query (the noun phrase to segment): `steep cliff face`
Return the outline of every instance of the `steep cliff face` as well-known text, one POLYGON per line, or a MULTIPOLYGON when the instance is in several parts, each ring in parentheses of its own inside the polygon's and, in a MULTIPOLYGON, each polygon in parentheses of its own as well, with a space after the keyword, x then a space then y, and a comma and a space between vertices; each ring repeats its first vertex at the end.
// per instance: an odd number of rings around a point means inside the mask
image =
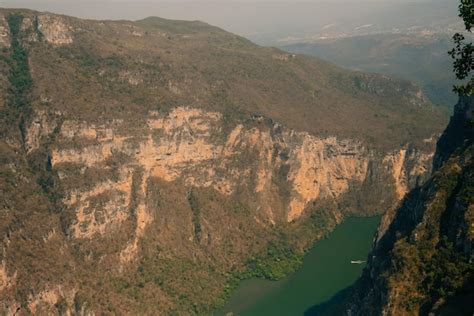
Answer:
POLYGON ((432 178, 424 185, 408 193, 399 209, 395 211, 389 211, 384 217, 372 252, 369 256, 369 263, 361 278, 357 283, 347 308, 351 315, 413 315, 417 314, 448 315, 471 315, 474 310, 472 303, 474 299, 473 279, 474 275, 473 261, 474 221, 474 148, 472 144, 474 137, 473 125, 474 97, 461 97, 447 128, 438 142, 434 163, 435 167, 432 178))
POLYGON ((0 87, 2 104, 0 153, 1 201, 0 314, 28 313, 158 313, 203 314, 222 303, 235 280, 247 276, 280 277, 297 266, 305 248, 331 230, 347 214, 365 215, 379 213, 394 206, 414 184, 423 182, 431 168, 434 139, 443 120, 413 85, 388 78, 348 72, 323 62, 285 54, 273 49, 261 48, 231 34, 199 22, 181 22, 153 19, 136 22, 87 21, 38 12, 1 10, 0 15, 1 77, 11 89, 0 87), (373 128, 353 123, 361 115, 373 128), (425 125, 417 123, 426 113, 431 113, 425 125))
MULTIPOLYGON (((424 176, 429 168, 431 158, 429 154, 417 154, 415 149, 407 155, 407 149, 381 156, 367 149, 357 140, 339 140, 335 137, 320 138, 286 128, 277 123, 251 118, 246 122, 238 124, 225 133, 221 114, 188 107, 177 107, 167 114, 150 113, 148 119, 130 132, 130 126, 122 120, 113 120, 99 125, 69 120, 62 120, 50 158, 52 166, 57 172, 66 192, 65 204, 75 209, 78 221, 74 229, 75 235, 92 237, 96 231, 104 233, 105 226, 98 226, 93 220, 91 226, 83 224, 91 215, 84 217, 84 211, 93 199, 107 192, 113 192, 111 200, 103 205, 105 218, 124 219, 132 195, 146 196, 148 180, 153 179, 178 183, 184 187, 211 188, 224 196, 230 196, 245 189, 253 194, 253 203, 258 210, 256 214, 261 220, 273 225, 277 222, 293 221, 299 218, 310 202, 320 199, 337 199, 350 190, 358 191, 368 178, 369 164, 378 164, 380 168, 371 168, 376 177, 388 176, 387 186, 393 188, 385 195, 394 202, 402 197, 410 185, 409 180, 424 176), (77 181, 88 181, 87 169, 106 174, 99 183, 91 179, 96 184, 85 191, 78 190, 77 181), (139 192, 132 192, 132 176, 140 172, 139 192), (272 192, 281 192, 273 197, 272 192), (112 209, 118 212, 111 216, 112 209), (273 209, 282 211, 274 213, 273 209)), ((27 147, 31 152, 38 148, 39 140, 55 129, 55 124, 42 121, 44 117, 40 113, 27 130, 27 147)), ((370 212, 370 206, 366 206, 366 213, 370 212)))

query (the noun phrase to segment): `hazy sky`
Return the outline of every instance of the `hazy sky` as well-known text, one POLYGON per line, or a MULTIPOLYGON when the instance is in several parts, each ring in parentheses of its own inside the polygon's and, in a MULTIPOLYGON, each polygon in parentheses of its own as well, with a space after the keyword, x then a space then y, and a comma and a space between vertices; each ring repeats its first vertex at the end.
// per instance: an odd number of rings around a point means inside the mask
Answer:
POLYGON ((318 32, 327 25, 335 25, 342 31, 343 27, 351 29, 370 24, 374 30, 409 26, 442 22, 445 19, 452 19, 456 17, 458 0, 308 0, 222 0, 213 2, 208 0, 149 0, 145 1, 117 0, 0 0, 0 7, 21 7, 70 15, 84 18, 103 19, 126 19, 135 20, 151 16, 158 16, 171 19, 200 20, 223 28, 227 30, 250 38, 256 41, 264 42, 270 39, 293 37, 318 32))

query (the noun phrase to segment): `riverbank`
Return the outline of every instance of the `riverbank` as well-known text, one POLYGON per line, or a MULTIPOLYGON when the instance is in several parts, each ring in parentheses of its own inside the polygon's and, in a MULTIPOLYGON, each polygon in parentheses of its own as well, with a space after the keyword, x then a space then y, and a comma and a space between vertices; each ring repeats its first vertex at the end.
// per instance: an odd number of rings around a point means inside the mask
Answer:
POLYGON ((304 315, 316 306, 329 300, 335 295, 349 286, 358 278, 365 264, 351 264, 351 261, 365 261, 372 243, 373 235, 378 227, 380 217, 370 218, 348 218, 331 233, 328 238, 318 241, 312 249, 305 255, 301 268, 286 278, 279 281, 271 281, 259 279, 244 280, 235 291, 226 305, 219 314, 224 315, 231 312, 235 315, 250 316, 257 315, 261 316, 270 315, 304 315))

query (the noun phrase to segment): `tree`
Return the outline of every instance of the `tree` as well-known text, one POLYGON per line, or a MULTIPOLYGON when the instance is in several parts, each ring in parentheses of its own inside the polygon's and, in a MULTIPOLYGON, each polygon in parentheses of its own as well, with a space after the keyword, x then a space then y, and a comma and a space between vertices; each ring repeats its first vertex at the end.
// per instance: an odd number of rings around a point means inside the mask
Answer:
MULTIPOLYGON (((463 34, 457 32, 453 37, 455 46, 449 53, 454 60, 453 65, 453 70, 458 80, 468 80, 467 83, 454 86, 454 91, 459 94, 470 95, 474 94, 474 79, 472 75, 474 68, 474 46, 472 42, 468 42, 463 34)), ((459 16, 463 19, 465 26, 467 32, 472 33, 472 28, 474 24, 474 0, 461 0, 459 7, 459 16)))

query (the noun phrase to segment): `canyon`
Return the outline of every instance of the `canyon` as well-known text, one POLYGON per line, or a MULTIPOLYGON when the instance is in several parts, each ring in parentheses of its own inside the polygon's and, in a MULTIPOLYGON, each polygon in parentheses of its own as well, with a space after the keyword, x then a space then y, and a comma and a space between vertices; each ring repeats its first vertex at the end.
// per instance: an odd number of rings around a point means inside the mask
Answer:
POLYGON ((298 268, 305 250, 348 216, 373 216, 394 208, 411 188, 424 182, 431 172, 435 143, 445 119, 414 84, 384 76, 348 71, 323 61, 258 46, 242 38, 201 22, 174 21, 154 18, 137 21, 91 21, 34 11, 1 9, 0 14, 0 81, 1 136, 0 147, 1 219, 0 314, 68 314, 89 315, 105 313, 182 314, 206 314, 223 305, 238 280, 254 276, 276 279, 298 268), (25 71, 20 78, 31 76, 31 85, 18 80, 11 69, 25 71))

